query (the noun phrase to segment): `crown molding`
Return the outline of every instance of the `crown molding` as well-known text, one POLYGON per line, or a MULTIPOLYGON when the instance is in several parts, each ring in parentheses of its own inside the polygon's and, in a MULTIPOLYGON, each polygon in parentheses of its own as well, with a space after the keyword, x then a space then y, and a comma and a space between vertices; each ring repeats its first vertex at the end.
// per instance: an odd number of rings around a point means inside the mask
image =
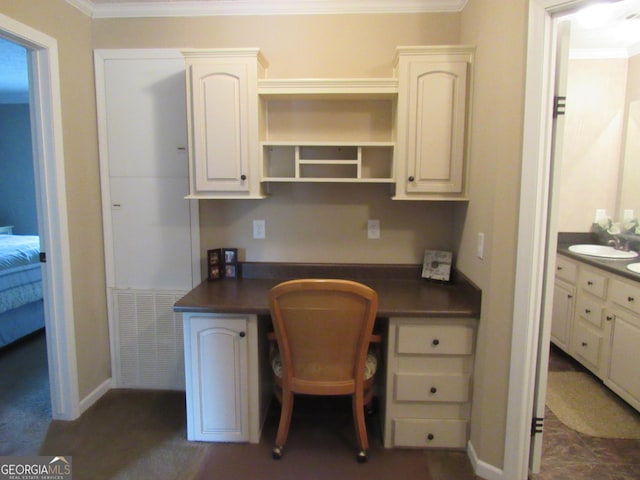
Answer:
POLYGON ((468 0, 273 0, 268 2, 263 0, 224 0, 158 1, 150 2, 140 1, 105 3, 95 3, 91 0, 65 0, 92 18, 150 17, 221 16, 230 15, 298 15, 321 14, 367 14, 400 13, 451 12, 461 12, 468 0))

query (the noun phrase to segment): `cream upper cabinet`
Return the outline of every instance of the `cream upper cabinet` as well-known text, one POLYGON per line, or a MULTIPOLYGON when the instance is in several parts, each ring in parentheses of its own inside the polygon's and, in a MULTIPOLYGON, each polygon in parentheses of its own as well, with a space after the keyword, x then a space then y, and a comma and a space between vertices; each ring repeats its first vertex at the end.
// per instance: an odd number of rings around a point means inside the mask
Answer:
POLYGON ((259 107, 256 82, 265 75, 266 63, 256 49, 219 49, 215 50, 197 50, 183 52, 186 63, 187 91, 187 116, 189 136, 190 198, 262 198, 258 165, 258 151, 259 107))
POLYGON ((398 47, 395 63, 396 76, 399 80, 396 141, 396 199, 466 199, 466 162, 468 107, 470 103, 471 66, 473 62, 474 47, 457 46, 446 47, 398 47))

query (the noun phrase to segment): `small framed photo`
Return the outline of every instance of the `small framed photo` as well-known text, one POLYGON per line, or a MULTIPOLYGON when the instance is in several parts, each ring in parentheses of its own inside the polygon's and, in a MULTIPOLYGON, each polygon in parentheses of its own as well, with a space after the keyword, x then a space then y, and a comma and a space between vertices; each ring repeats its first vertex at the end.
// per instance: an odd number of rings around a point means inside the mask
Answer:
POLYGON ((222 249, 217 248, 219 249, 212 249, 207 251, 208 263, 209 266, 214 265, 219 265, 224 262, 222 262, 222 249))
POLYGON ((237 278, 238 276, 238 265, 232 264, 225 264, 224 271, 224 277, 227 278, 237 278))
POLYGON ((223 261, 225 265, 230 264, 236 264, 238 260, 237 249, 238 248, 224 248, 222 249, 223 261))
POLYGON ((221 278, 223 278, 223 273, 221 265, 209 265, 208 270, 208 280, 212 281, 213 280, 217 280, 221 278))
POLYGON ((444 251, 432 251, 428 250, 424 252, 422 277, 437 280, 448 282, 450 279, 452 260, 452 252, 444 251))

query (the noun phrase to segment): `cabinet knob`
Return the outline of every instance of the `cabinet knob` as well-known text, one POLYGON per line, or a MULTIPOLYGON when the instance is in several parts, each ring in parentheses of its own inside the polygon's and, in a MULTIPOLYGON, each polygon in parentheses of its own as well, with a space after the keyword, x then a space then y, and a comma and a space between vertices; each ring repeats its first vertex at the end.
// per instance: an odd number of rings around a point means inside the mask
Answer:
POLYGON ((247 179, 247 176, 243 174, 240 176, 241 181, 242 180, 243 181, 247 179))
POLYGON ((433 339, 432 343, 434 346, 438 346, 440 342, 439 343, 439 339, 433 339))
POLYGON ((573 298, 573 295, 572 294, 568 294, 567 296, 569 299, 573 298))
POLYGON ((607 315, 606 318, 607 321, 611 321, 613 320, 613 316, 611 315, 607 315))
POLYGON ((437 388, 435 387, 431 387, 430 389, 430 393, 433 394, 437 393, 437 388))
POLYGON ((557 268, 557 271, 561 271, 562 269, 561 265, 560 267, 559 265, 557 268))
POLYGON ((592 313, 591 312, 591 310, 589 309, 585 309, 585 313, 588 314, 592 313))
POLYGON ((240 337, 243 338, 247 335, 246 334, 244 331, 241 331, 239 334, 240 337))
POLYGON ((431 441, 435 438, 434 434, 430 433, 426 436, 427 441, 431 441))
POLYGON ((408 179, 409 182, 413 182, 414 180, 414 176, 409 176, 408 179))
POLYGON ((634 302, 634 297, 629 296, 628 299, 627 297, 628 302, 634 302))
POLYGON ((588 282, 587 280, 587 285, 592 286, 593 284, 593 282, 589 280, 588 282))
POLYGON ((588 343, 583 341, 582 343, 581 341, 581 345, 584 347, 588 346, 588 343))

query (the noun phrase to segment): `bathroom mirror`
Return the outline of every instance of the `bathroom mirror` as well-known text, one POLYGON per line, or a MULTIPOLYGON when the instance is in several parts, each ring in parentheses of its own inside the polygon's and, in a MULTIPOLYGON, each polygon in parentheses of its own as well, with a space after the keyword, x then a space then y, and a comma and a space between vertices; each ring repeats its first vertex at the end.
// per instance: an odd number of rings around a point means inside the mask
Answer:
MULTIPOLYGON (((640 217, 640 99, 634 100, 629 103, 628 113, 626 125, 626 140, 624 143, 624 156, 622 166, 622 173, 620 182, 619 201, 619 218, 622 219, 624 210, 633 209, 636 218, 640 217)), ((640 85, 635 88, 640 92, 640 85)))

